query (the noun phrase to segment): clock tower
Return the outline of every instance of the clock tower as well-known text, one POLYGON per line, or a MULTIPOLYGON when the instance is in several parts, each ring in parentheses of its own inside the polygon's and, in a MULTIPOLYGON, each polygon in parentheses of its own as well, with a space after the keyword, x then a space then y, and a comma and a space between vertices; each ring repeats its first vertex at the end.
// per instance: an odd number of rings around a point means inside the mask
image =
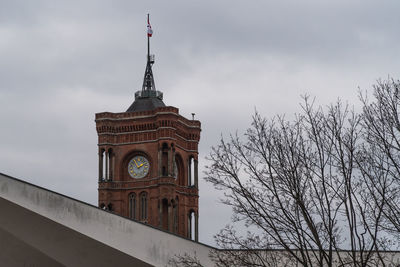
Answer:
POLYGON ((199 216, 198 203, 198 145, 200 137, 201 126, 200 121, 186 118, 179 114, 178 108, 164 105, 162 92, 156 90, 152 70, 154 62, 154 56, 150 55, 149 42, 151 35, 148 30, 148 48, 147 61, 142 89, 135 93, 135 99, 131 106, 124 112, 115 113, 107 112, 97 113, 95 119, 98 136, 99 173, 98 182, 98 201, 99 207, 125 217, 151 225, 193 240, 198 240, 198 220, 199 216))

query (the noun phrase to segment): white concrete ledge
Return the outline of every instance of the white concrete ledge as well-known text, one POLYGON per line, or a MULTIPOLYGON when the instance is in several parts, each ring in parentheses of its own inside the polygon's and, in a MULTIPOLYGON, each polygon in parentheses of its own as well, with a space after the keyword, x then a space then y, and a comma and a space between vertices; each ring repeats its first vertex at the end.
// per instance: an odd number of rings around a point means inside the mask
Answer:
POLYGON ((178 254, 196 255, 204 266, 214 266, 208 255, 213 248, 157 229, 102 210, 96 207, 28 183, 0 173, 0 206, 2 213, 0 220, 0 232, 4 231, 4 236, 13 236, 21 243, 38 251, 35 255, 45 255, 47 261, 54 261, 66 266, 109 266, 111 260, 114 266, 120 261, 124 263, 135 264, 134 266, 166 266, 171 258, 178 254))

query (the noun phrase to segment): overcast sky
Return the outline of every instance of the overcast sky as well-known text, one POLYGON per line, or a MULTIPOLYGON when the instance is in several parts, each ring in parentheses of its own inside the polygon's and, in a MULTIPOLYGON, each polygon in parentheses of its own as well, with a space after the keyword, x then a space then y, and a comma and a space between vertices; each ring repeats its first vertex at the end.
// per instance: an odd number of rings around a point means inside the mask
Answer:
MULTIPOLYGON (((157 89, 163 91, 165 104, 178 107, 183 116, 190 118, 193 111, 202 123, 200 147, 200 172, 204 169, 211 146, 218 144, 221 135, 244 131, 249 125, 255 109, 268 118, 280 113, 290 115, 300 111, 301 96, 306 93, 316 97, 318 104, 327 104, 340 98, 358 107, 357 95, 359 88, 369 91, 378 78, 399 77, 400 61, 400 1, 323 1, 256 1, 98 1, 30 1, 0 0, 0 172, 13 176, 93 204, 97 205, 97 137, 94 120, 95 113, 106 111, 121 112, 126 110, 134 100, 134 92, 141 89, 146 60, 146 14, 150 12, 153 31, 151 50, 157 56, 153 70, 157 89)), ((201 179, 200 184, 200 241, 213 245, 213 235, 229 221, 231 211, 217 202, 221 194, 201 179)))

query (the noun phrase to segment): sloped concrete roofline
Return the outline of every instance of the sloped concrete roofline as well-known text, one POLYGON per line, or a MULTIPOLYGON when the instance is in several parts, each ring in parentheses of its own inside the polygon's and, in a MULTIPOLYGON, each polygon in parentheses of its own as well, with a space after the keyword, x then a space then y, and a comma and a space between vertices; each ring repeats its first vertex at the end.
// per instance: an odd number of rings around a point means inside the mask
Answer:
POLYGON ((176 255, 188 254, 197 257, 204 266, 214 266, 208 255, 210 251, 216 248, 208 246, 108 212, 86 203, 0 173, 0 209, 2 213, 0 217, 0 241, 0 258, 2 262, 8 262, 10 266, 18 266, 18 261, 43 263, 50 262, 55 266, 109 266, 113 265, 150 266, 166 266, 169 260, 176 255), (14 244, 15 250, 7 246, 6 240, 14 244), (9 258, 19 254, 18 259, 9 258))

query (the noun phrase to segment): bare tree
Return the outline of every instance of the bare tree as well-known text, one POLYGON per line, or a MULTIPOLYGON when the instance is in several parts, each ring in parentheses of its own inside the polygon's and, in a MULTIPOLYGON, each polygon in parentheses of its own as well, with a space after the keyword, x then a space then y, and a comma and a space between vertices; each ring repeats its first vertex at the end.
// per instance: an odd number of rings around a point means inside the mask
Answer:
POLYGON ((251 126, 246 132, 243 140, 237 135, 231 137, 229 141, 221 140, 220 145, 214 148, 210 156, 211 164, 208 168, 206 180, 225 192, 224 203, 232 207, 234 212, 233 224, 242 223, 257 234, 257 239, 253 234, 242 237, 228 227, 216 235, 220 248, 235 248, 253 250, 253 257, 257 257, 257 263, 263 266, 272 266, 271 261, 262 253, 257 254, 253 249, 283 249, 293 261, 304 266, 331 266, 342 265, 365 266, 384 265, 384 261, 379 252, 384 249, 384 238, 381 234, 382 216, 386 206, 385 197, 371 202, 371 189, 376 181, 365 176, 359 168, 364 161, 359 158, 364 141, 362 118, 340 102, 330 106, 324 111, 321 107, 315 108, 306 96, 302 111, 291 123, 281 116, 268 121, 256 113, 251 126))

